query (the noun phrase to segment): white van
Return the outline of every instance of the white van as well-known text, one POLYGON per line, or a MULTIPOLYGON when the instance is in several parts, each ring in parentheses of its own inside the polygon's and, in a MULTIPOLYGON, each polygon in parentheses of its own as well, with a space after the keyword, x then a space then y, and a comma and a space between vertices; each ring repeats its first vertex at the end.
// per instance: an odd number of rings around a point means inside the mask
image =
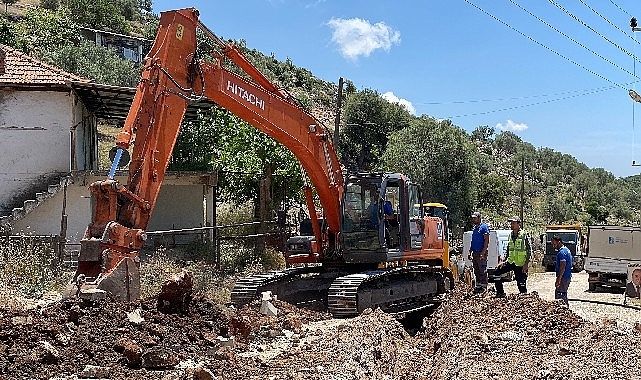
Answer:
MULTIPOLYGON (((488 280, 492 283, 493 279, 492 274, 499 262, 499 256, 504 259, 507 251, 508 241, 512 230, 490 230, 489 239, 487 263, 488 280)), ((472 263, 468 256, 469 248, 471 243, 472 231, 468 231, 463 233, 463 258, 465 261, 465 266, 468 267, 473 268, 472 263)), ((513 277, 513 272, 508 272, 500 277, 505 281, 512 281, 513 277)))

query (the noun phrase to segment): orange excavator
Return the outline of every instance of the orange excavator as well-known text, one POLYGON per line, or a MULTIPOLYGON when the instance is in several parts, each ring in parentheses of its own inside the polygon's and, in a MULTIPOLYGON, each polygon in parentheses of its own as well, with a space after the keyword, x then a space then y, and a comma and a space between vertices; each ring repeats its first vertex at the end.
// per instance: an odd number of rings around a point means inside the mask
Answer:
POLYGON ((303 190, 311 218, 299 235, 288 240, 286 259, 293 267, 283 271, 258 275, 238 280, 232 292, 232 302, 238 305, 250 302, 262 291, 272 290, 282 299, 281 294, 313 292, 324 296, 331 312, 337 316, 354 316, 366 308, 380 307, 389 312, 402 312, 438 302, 454 286, 447 255, 443 254, 445 228, 441 218, 424 215, 419 187, 403 175, 391 173, 346 173, 340 163, 329 132, 320 122, 299 106, 293 97, 273 84, 252 65, 234 45, 223 41, 198 21, 198 10, 191 8, 161 13, 160 25, 153 47, 146 58, 141 80, 124 126, 117 137, 113 165, 107 179, 90 184, 94 214, 82 240, 77 272, 72 281, 79 291, 103 291, 120 300, 129 301, 140 297, 139 251, 145 243, 145 234, 186 109, 190 102, 206 97, 286 146, 300 162, 307 184, 303 190), (213 62, 202 61, 197 49, 197 29, 216 45, 213 62), (133 145, 127 185, 114 180, 115 170, 120 161, 126 158, 133 145), (222 65, 231 62, 243 70, 251 80, 230 71, 222 65), (313 189, 318 197, 320 209, 315 206, 313 189))

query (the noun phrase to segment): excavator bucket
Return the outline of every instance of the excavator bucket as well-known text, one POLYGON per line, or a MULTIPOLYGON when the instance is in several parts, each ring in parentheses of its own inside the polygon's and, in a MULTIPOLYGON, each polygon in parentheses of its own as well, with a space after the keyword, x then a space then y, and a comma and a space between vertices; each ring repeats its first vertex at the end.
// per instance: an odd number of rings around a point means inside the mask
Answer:
POLYGON ((97 289, 103 290, 119 301, 128 302, 140 299, 140 274, 139 269, 135 262, 130 258, 123 258, 116 266, 113 270, 104 275, 100 276, 96 284, 97 289))
POLYGON ((91 300, 97 300, 106 298, 107 293, 111 299, 123 302, 131 302, 139 299, 141 290, 140 283, 140 275, 139 268, 131 258, 124 258, 109 272, 101 275, 97 278, 92 280, 87 278, 83 275, 79 275, 76 279, 67 289, 65 293, 66 298, 72 297, 77 295, 81 298, 91 300))
POLYGON ((81 243, 81 250, 78 262, 78 269, 65 293, 66 297, 78 296, 85 299, 104 299, 108 293, 110 298, 123 302, 130 302, 140 298, 140 276, 139 267, 132 257, 118 255, 117 252, 105 248, 99 239, 84 239, 81 243), (109 264, 115 262, 115 265, 109 264))

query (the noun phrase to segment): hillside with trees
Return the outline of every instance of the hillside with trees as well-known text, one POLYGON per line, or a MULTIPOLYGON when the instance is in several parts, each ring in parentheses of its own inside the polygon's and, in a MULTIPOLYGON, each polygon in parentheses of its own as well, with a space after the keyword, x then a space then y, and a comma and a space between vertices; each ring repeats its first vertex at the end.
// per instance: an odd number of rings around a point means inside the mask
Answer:
MULTIPOLYGON (((548 223, 579 222, 586 224, 610 223, 639 224, 641 177, 616 178, 604 169, 588 167, 573 157, 545 147, 536 148, 512 132, 498 132, 488 126, 479 126, 470 133, 437 115, 412 115, 400 105, 389 103, 374 89, 358 89, 347 79, 343 92, 338 150, 343 165, 350 171, 396 171, 405 173, 422 187, 425 199, 449 205, 454 225, 465 229, 471 210, 481 210, 493 228, 505 228, 507 217, 519 213, 523 206, 526 228, 538 232, 548 223)), ((0 12, 0 42, 73 73, 105 84, 134 87, 139 77, 137 64, 119 58, 115 53, 82 39, 77 28, 86 27, 153 38, 159 17, 152 13, 152 1, 124 0, 4 0, 8 12, 0 12)), ((169 170, 193 170, 220 171, 222 199, 240 203, 257 200, 259 184, 265 178, 271 179, 271 210, 299 203, 301 180, 298 162, 283 146, 223 109, 214 108, 182 128, 169 170)), ((295 96, 300 105, 316 115, 332 130, 339 86, 315 77, 308 69, 298 67, 289 59, 283 62, 249 47, 245 40, 235 42, 256 67, 272 81, 295 96)))

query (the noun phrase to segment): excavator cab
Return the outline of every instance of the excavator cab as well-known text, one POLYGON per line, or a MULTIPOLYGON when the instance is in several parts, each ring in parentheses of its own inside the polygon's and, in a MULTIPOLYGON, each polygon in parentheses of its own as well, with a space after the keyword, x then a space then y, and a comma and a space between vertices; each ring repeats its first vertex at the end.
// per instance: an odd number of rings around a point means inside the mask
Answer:
POLYGON ((417 186, 413 184, 404 176, 400 174, 373 174, 359 173, 346 179, 344 188, 341 215, 341 246, 344 260, 349 263, 375 263, 395 261, 400 259, 407 251, 418 251, 421 247, 422 231, 421 227, 422 213, 421 208, 412 206, 419 203, 420 193, 417 186))

